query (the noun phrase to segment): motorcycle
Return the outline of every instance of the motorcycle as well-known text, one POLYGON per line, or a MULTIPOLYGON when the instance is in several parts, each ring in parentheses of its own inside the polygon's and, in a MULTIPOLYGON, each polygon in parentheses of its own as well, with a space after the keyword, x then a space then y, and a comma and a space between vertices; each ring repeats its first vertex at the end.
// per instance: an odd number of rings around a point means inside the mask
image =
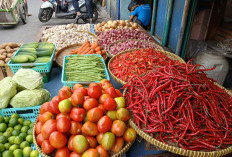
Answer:
MULTIPOLYGON (((58 18, 62 18, 75 19, 77 15, 74 7, 72 3, 72 0, 43 0, 44 2, 41 6, 40 8, 38 17, 41 22, 48 22, 51 18, 53 14, 54 11, 55 13, 55 17, 58 18)), ((88 11, 86 5, 85 0, 80 0, 78 1, 79 5, 81 14, 81 16, 78 16, 76 24, 81 18, 85 23, 89 23, 88 11)), ((98 18, 98 12, 97 7, 95 2, 93 1, 92 5, 93 13, 93 22, 95 22, 98 18)))

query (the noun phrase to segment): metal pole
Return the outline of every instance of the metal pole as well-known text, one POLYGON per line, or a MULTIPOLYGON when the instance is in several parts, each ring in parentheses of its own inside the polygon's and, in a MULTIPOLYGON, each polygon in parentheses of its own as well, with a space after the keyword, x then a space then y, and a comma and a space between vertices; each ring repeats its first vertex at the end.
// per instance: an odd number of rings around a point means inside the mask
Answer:
POLYGON ((153 35, 154 33, 155 22, 156 18, 157 6, 157 0, 154 0, 153 7, 152 20, 151 24, 151 28, 150 35, 153 35))

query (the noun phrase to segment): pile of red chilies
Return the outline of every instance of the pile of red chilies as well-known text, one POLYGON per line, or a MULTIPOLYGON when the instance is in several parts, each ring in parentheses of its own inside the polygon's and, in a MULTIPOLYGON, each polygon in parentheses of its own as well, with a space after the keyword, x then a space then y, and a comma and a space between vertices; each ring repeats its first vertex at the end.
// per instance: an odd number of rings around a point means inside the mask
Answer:
POLYGON ((178 146, 186 150, 192 150, 196 151, 200 150, 209 151, 224 149, 232 145, 232 97, 223 90, 214 84, 215 81, 207 77, 203 69, 196 68, 200 65, 193 65, 189 63, 185 64, 177 62, 175 65, 168 64, 165 66, 156 67, 156 69, 147 73, 142 76, 137 75, 133 75, 127 84, 122 88, 128 88, 125 96, 128 107, 133 113, 134 121, 144 132, 148 133, 156 139, 160 141, 174 146, 178 146))
POLYGON ((159 65, 175 64, 175 61, 169 58, 161 52, 153 49, 140 49, 142 50, 134 51, 129 53, 125 53, 115 58, 110 65, 110 69, 114 75, 115 76, 120 79, 124 81, 127 81, 132 75, 137 74, 139 75, 151 70, 154 69, 155 66, 159 65))

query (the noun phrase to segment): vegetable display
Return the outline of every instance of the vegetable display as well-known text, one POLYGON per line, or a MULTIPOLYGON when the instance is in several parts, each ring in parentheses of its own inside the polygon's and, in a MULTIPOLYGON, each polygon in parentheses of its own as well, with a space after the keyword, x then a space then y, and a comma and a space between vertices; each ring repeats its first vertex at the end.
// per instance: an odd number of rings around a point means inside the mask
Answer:
POLYGON ((57 156, 68 156, 71 154, 78 156, 93 156, 90 154, 94 154, 97 156, 102 156, 107 157, 122 150, 125 145, 129 142, 133 142, 136 137, 136 133, 134 129, 129 128, 126 124, 130 117, 129 111, 122 107, 125 106, 125 101, 120 91, 114 88, 110 82, 105 79, 98 83, 92 83, 86 88, 79 84, 75 84, 73 91, 68 87, 61 88, 57 96, 56 96, 49 102, 44 103, 41 107, 37 122, 35 126, 36 143, 41 149, 43 153, 49 155, 54 153, 57 156))
POLYGON ((98 41, 99 45, 100 45, 106 50, 108 45, 114 42, 119 40, 132 39, 137 39, 147 41, 152 41, 152 38, 144 33, 144 32, 137 30, 135 30, 127 28, 128 29, 124 28, 126 29, 116 29, 103 32, 101 32, 97 33, 98 37, 98 41))
POLYGON ((94 25, 94 28, 96 32, 103 31, 105 31, 119 28, 123 28, 127 29, 130 28, 134 29, 138 29, 139 25, 138 24, 133 22, 129 22, 128 20, 119 20, 113 21, 109 20, 108 22, 102 21, 104 22, 94 25))
POLYGON ((109 65, 109 67, 113 75, 118 78, 126 82, 127 82, 129 78, 135 74, 139 75, 151 70, 153 70, 156 66, 172 64, 175 64, 177 61, 171 59, 164 54, 158 50, 150 49, 142 49, 138 50, 127 53, 122 54, 116 57, 109 65))
POLYGON ((130 109, 133 113, 134 121, 140 129, 149 134, 159 141, 166 143, 170 145, 178 146, 186 150, 203 151, 213 151, 228 148, 232 143, 232 104, 232 96, 228 94, 225 90, 215 85, 215 81, 207 77, 205 73, 206 69, 198 69, 199 65, 193 65, 189 63, 185 64, 176 62, 174 65, 169 64, 157 66, 154 70, 141 76, 137 75, 133 75, 128 83, 123 87, 128 89, 125 94, 125 98, 127 102, 127 109, 130 109))
POLYGON ((99 54, 105 59, 106 59, 106 55, 105 50, 102 50, 102 49, 98 44, 97 42, 94 42, 90 44, 90 43, 91 42, 87 41, 79 48, 71 50, 73 51, 69 53, 72 54, 99 54))
POLYGON ((16 156, 19 157, 26 156, 30 156, 35 155, 32 157, 38 157, 40 153, 36 150, 32 150, 31 146, 33 143, 33 135, 32 137, 33 130, 32 132, 34 124, 30 121, 31 120, 21 118, 18 114, 15 113, 8 117, 0 115, 0 129, 1 133, 0 138, 0 153, 2 157, 12 157, 16 156))
POLYGON ((161 47, 156 46, 155 43, 145 41, 131 40, 122 40, 124 41, 112 43, 112 45, 110 45, 109 50, 111 54, 115 55, 120 52, 127 50, 140 48, 153 49, 157 49, 155 48, 159 49, 161 47))
POLYGON ((101 57, 93 55, 72 55, 66 58, 68 63, 65 63, 65 67, 64 68, 67 82, 68 81, 88 82, 95 81, 99 81, 105 78, 106 78, 105 70, 105 66, 101 58, 101 57))

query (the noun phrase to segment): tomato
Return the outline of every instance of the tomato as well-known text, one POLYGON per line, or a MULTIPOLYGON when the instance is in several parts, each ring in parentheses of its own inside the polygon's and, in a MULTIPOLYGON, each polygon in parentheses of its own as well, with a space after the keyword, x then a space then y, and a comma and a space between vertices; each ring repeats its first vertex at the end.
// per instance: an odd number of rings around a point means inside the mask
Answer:
POLYGON ((56 120, 57 120, 62 117, 66 117, 67 119, 71 120, 70 114, 68 113, 60 113, 56 116, 56 120))
POLYGON ((88 96, 84 96, 84 100, 86 100, 92 97, 88 96))
POLYGON ((43 123, 40 121, 36 123, 35 127, 35 131, 37 135, 41 133, 41 130, 43 123))
POLYGON ((57 130, 56 122, 57 121, 52 119, 47 121, 46 121, 42 127, 41 129, 41 133, 43 136, 43 137, 45 140, 49 138, 49 137, 52 132, 57 130))
POLYGON ((58 149, 56 152, 55 157, 69 157, 70 156, 70 152, 68 148, 66 147, 65 147, 58 149))
POLYGON ((67 141, 67 139, 64 134, 61 133, 57 131, 55 131, 51 133, 49 139, 50 144, 55 148, 59 149, 60 148, 64 147, 66 145, 67 141))
POLYGON ((103 135, 102 142, 102 147, 106 150, 110 150, 113 146, 115 142, 115 135, 111 132, 107 132, 103 135))
POLYGON ((109 157, 109 155, 108 151, 105 150, 102 146, 103 145, 98 145, 96 148, 99 154, 99 157, 109 157))
POLYGON ((108 83, 110 83, 110 81, 106 79, 102 79, 99 83, 101 85, 107 82, 108 83))
POLYGON ((87 112, 87 117, 89 121, 93 122, 97 122, 103 115, 103 113, 101 109, 97 107, 96 107, 92 109, 87 112))
POLYGON ((118 120, 114 120, 116 121, 113 121, 112 128, 111 127, 111 132, 115 134, 117 136, 122 136, 124 133, 126 129, 126 124, 122 121, 118 120))
POLYGON ((98 107, 99 108, 102 110, 103 114, 106 114, 107 110, 105 109, 103 104, 99 104, 98 107))
POLYGON ((99 85, 97 86, 93 86, 89 87, 88 91, 88 95, 93 98, 98 99, 99 99, 99 98, 102 94, 102 90, 100 86, 99 85))
POLYGON ((116 101, 112 98, 108 98, 104 101, 104 105, 103 103, 105 109, 108 110, 116 110, 117 106, 116 101))
POLYGON ((107 90, 109 88, 114 86, 109 82, 106 82, 101 84, 103 90, 107 90))
POLYGON ((97 83, 90 83, 89 86, 89 88, 95 86, 99 87, 101 86, 97 83))
POLYGON ((77 107, 78 105, 82 105, 84 101, 84 97, 83 93, 79 92, 75 93, 73 93, 71 97, 71 102, 73 106, 77 107))
POLYGON ((91 148, 87 150, 82 154, 82 157, 99 157, 98 151, 95 149, 91 148))
POLYGON ((70 155, 70 157, 82 157, 82 154, 74 152, 73 151, 70 155))
POLYGON ((50 101, 50 102, 48 106, 48 111, 54 114, 59 114, 60 113, 58 105, 59 105, 59 101, 55 100, 54 100, 50 101))
POLYGON ((85 96, 89 95, 88 94, 88 90, 87 89, 83 87, 78 87, 80 88, 75 89, 73 93, 77 93, 80 92, 85 96))
POLYGON ((97 142, 96 138, 91 136, 87 136, 86 138, 89 144, 89 147, 92 148, 96 148, 97 146, 97 142))
POLYGON ((100 144, 102 144, 102 140, 104 133, 99 133, 96 138, 97 138, 97 142, 100 144))
POLYGON ((99 99, 99 103, 102 104, 103 104, 106 99, 109 98, 114 98, 109 94, 102 94, 99 99))
POLYGON ((43 141, 44 141, 44 139, 41 133, 37 135, 36 140, 38 145, 41 146, 43 141))
POLYGON ((73 87, 73 91, 81 87, 83 87, 83 85, 81 84, 75 84, 73 87))
POLYGON ((120 108, 119 110, 118 108, 116 115, 118 120, 120 120, 125 122, 129 120, 130 118, 130 114, 128 110, 124 108, 120 108))
POLYGON ((117 109, 121 108, 125 108, 126 104, 125 102, 125 98, 123 97, 117 97, 113 99, 116 101, 117 105, 117 109))
POLYGON ((88 147, 88 142, 86 138, 84 137, 86 136, 80 135, 76 135, 73 139, 73 146, 74 150, 78 153, 82 153, 86 150, 87 150, 89 146, 88 147))
POLYGON ((112 150, 114 153, 118 153, 123 147, 124 145, 124 139, 121 137, 116 137, 114 147, 113 145, 112 150))
POLYGON ((41 105, 40 110, 40 114, 42 114, 48 111, 48 107, 50 103, 51 102, 45 102, 45 103, 41 105))
POLYGON ((83 108, 72 108, 70 115, 70 116, 74 121, 81 122, 84 120, 86 112, 83 108))
POLYGON ((58 96, 54 96, 51 101, 55 101, 54 100, 59 102, 59 97, 58 96))
POLYGON ((117 97, 117 94, 114 87, 111 87, 105 90, 106 94, 110 94, 113 98, 117 97))
POLYGON ((48 120, 53 119, 55 118, 53 114, 52 113, 47 111, 48 112, 43 113, 40 118, 40 120, 43 124, 44 123, 48 120))
POLYGON ((93 108, 98 106, 98 104, 97 100, 93 98, 88 98, 90 99, 85 100, 83 106, 86 110, 89 110, 93 108))
POLYGON ((118 112, 116 111, 107 111, 106 115, 109 116, 112 121, 116 120, 117 118, 116 113, 118 112))
POLYGON ((72 94, 71 89, 70 87, 64 87, 60 89, 58 95, 60 101, 62 101, 62 100, 70 98, 72 94))
POLYGON ((41 147, 42 151, 46 154, 48 154, 52 153, 55 148, 50 144, 49 140, 44 140, 42 143, 41 147))
POLYGON ((89 121, 88 121, 84 123, 84 126, 83 124, 81 131, 82 129, 82 133, 88 136, 96 136, 98 134, 97 125, 96 124, 89 121))
POLYGON ((60 132, 64 133, 69 131, 71 124, 70 120, 69 119, 65 117, 62 117, 58 119, 57 122, 57 130, 60 132))
POLYGON ((110 130, 112 125, 112 119, 111 121, 110 117, 106 116, 104 116, 98 121, 97 126, 97 128, 99 132, 104 133, 110 130))
POLYGON ((71 124, 69 132, 73 135, 80 134, 81 133, 82 123, 77 122, 75 121, 71 121, 71 124))
POLYGON ((58 106, 61 113, 69 113, 72 108, 72 105, 70 100, 69 99, 65 99, 61 101, 60 101, 58 106))
POLYGON ((120 90, 116 89, 115 89, 117 96, 118 97, 122 97, 122 94, 120 90))
POLYGON ((127 142, 131 142, 135 140, 136 138, 136 134, 137 134, 135 130, 131 128, 128 128, 125 132, 123 136, 124 140, 127 142))
POLYGON ((76 135, 72 135, 69 137, 68 144, 68 148, 70 151, 74 151, 73 144, 73 139, 75 136, 76 135))

